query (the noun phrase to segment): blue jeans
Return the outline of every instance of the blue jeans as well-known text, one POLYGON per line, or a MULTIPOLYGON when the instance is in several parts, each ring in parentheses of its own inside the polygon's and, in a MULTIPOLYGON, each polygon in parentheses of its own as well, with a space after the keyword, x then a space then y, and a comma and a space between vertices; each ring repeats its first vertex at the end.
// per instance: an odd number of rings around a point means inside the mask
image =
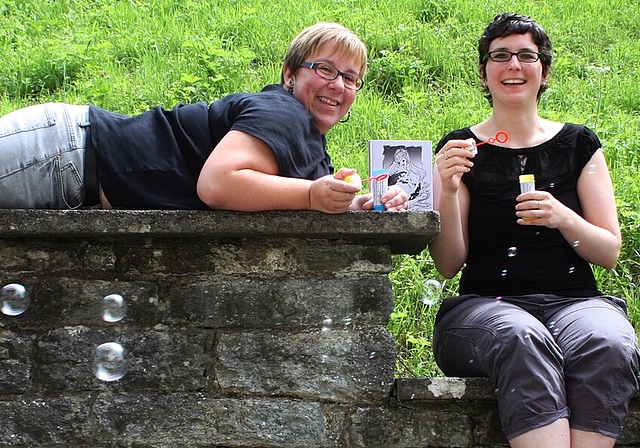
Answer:
POLYGON ((83 205, 85 198, 85 154, 89 133, 89 107, 55 103, 49 103, 23 108, 0 117, 0 208, 23 208, 76 209, 83 205))

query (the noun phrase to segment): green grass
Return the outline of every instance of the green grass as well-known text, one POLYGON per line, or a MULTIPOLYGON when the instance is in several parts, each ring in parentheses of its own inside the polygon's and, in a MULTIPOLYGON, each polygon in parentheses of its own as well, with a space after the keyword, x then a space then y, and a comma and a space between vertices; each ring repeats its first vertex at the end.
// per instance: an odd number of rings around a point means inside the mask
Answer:
MULTIPOLYGON (((4 0, 0 9, 0 114, 35 102, 60 101, 83 104, 92 103, 118 112, 134 114, 160 104, 169 108, 179 102, 211 101, 234 91, 254 91, 269 83, 279 81, 280 63, 290 40, 304 27, 319 21, 337 21, 357 31, 369 48, 370 64, 364 89, 358 94, 349 122, 332 129, 327 136, 335 165, 367 170, 366 147, 369 139, 428 139, 437 142, 447 131, 484 120, 491 111, 479 91, 476 64, 476 42, 485 25, 499 12, 515 11, 531 15, 544 26, 554 43, 555 59, 550 86, 540 104, 541 114, 549 119, 587 124, 600 135, 615 184, 624 241, 619 263, 613 271, 595 270, 604 291, 627 299, 632 323, 640 329, 640 302, 636 288, 640 271, 640 211, 639 149, 640 111, 640 21, 640 3, 636 0, 566 0, 561 2, 477 0, 410 0, 387 2, 356 0, 304 0, 289 2, 223 0, 217 1, 167 0, 4 0)), ((443 297, 456 294, 457 278, 443 282, 426 252, 418 256, 396 256, 392 277, 396 306, 389 327, 398 340, 398 374, 402 376, 440 375, 431 355, 431 333, 438 304, 443 297)))

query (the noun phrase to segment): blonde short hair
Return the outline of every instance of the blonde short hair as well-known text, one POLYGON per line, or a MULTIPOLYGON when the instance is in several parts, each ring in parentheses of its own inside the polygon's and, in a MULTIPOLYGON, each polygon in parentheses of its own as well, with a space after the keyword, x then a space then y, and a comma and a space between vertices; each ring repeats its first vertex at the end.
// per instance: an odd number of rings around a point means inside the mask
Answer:
MULTIPOLYGON (((308 56, 325 47, 332 47, 343 56, 350 57, 355 57, 359 65, 359 76, 364 77, 366 71, 367 61, 367 50, 365 45, 355 33, 349 29, 337 23, 321 22, 306 28, 292 41, 285 56, 284 65, 289 67, 295 73, 300 66, 305 61, 308 56)), ((284 82, 284 74, 281 74, 281 81, 284 82)))

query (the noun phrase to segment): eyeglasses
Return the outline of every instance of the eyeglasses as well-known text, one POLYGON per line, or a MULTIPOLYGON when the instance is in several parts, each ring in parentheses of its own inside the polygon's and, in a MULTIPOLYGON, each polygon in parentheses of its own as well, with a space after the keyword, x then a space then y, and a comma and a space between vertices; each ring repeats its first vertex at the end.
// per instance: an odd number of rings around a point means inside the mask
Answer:
POLYGON ((328 64, 321 62, 303 62, 300 66, 314 70, 317 75, 328 80, 333 80, 340 76, 341 76, 345 87, 352 90, 359 90, 363 87, 364 80, 355 74, 343 72, 328 64))
POLYGON ((532 51, 528 51, 512 52, 504 50, 498 50, 487 53, 487 57, 495 62, 506 62, 510 61, 513 56, 517 56, 517 58, 520 62, 527 63, 534 63, 538 61, 543 55, 540 53, 532 51))

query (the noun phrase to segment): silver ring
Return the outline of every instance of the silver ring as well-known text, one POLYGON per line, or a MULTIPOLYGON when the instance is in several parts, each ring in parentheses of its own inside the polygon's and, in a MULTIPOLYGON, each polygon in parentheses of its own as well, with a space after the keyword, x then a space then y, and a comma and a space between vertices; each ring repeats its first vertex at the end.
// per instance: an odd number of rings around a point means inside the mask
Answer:
POLYGON ((449 159, 451 157, 448 154, 448 150, 445 150, 443 154, 444 154, 445 158, 445 159, 449 159))

